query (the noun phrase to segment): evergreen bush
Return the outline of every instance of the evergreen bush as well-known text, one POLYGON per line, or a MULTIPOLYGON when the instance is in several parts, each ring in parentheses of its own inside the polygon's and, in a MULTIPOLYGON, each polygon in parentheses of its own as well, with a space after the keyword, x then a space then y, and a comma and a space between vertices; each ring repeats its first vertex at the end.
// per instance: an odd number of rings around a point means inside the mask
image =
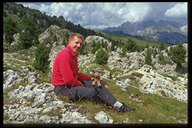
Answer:
POLYGON ((104 64, 107 64, 107 62, 109 58, 108 52, 102 48, 100 48, 96 53, 95 62, 98 64, 102 64, 100 65, 104 64))
POLYGON ((34 68, 38 70, 42 70, 40 71, 45 72, 47 71, 49 64, 49 60, 48 62, 49 57, 50 49, 45 46, 46 45, 40 44, 39 44, 35 52, 35 57, 34 68))

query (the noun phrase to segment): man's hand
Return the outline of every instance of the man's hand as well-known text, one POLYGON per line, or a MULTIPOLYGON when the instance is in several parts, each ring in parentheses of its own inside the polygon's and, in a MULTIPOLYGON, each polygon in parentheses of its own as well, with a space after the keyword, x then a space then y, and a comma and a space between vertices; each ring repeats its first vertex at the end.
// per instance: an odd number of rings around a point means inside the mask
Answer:
POLYGON ((92 78, 91 77, 92 83, 92 85, 100 86, 101 84, 100 79, 101 73, 97 72, 94 72, 92 78))
POLYGON ((95 85, 100 86, 101 84, 101 76, 102 70, 99 68, 94 69, 96 70, 92 70, 93 73, 91 78, 92 82, 92 85, 95 85))
POLYGON ((94 72, 93 76, 98 79, 100 79, 101 73, 97 72, 94 72))

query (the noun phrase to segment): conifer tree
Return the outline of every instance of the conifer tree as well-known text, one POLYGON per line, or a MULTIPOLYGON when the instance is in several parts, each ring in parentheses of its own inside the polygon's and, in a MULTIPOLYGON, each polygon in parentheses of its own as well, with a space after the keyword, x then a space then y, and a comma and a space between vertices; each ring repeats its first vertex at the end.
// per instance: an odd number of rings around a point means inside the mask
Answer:
POLYGON ((150 48, 148 48, 145 55, 145 63, 149 65, 151 65, 152 61, 152 57, 151 59, 152 55, 152 49, 150 48))
POLYGON ((177 46, 173 47, 170 48, 169 54, 173 62, 177 64, 176 71, 179 71, 182 67, 182 63, 186 62, 185 61, 186 55, 186 50, 182 44, 178 44, 177 46))
POLYGON ((19 24, 18 23, 18 27, 19 27, 21 32, 20 35, 19 41, 19 45, 21 49, 26 49, 32 46, 33 45, 37 45, 38 43, 37 44, 38 40, 38 36, 37 25, 36 25, 34 20, 28 16, 26 15, 24 15, 21 20, 19 24))
POLYGON ((95 61, 97 64, 102 64, 100 65, 104 64, 108 64, 107 63, 109 56, 107 52, 107 51, 102 48, 100 48, 97 52, 96 54, 95 61))
POLYGON ((15 22, 10 18, 8 18, 4 20, 3 27, 3 32, 5 35, 6 44, 9 45, 13 42, 14 38, 13 40, 13 36, 17 31, 16 22, 15 22))
POLYGON ((39 44, 35 52, 35 60, 34 65, 35 69, 40 70, 43 72, 47 72, 45 71, 48 69, 49 61, 48 62, 49 57, 50 49, 45 46, 46 45, 40 44, 39 44))

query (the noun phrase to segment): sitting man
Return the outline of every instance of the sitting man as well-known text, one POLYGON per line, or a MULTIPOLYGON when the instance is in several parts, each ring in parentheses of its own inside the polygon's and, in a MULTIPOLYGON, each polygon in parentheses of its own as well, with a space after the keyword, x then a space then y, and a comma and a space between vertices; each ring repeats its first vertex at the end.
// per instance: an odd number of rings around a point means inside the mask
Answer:
MULTIPOLYGON (((82 99, 86 99, 102 103, 108 106, 114 107, 117 112, 135 111, 134 110, 134 109, 129 107, 125 104, 121 102, 118 101, 101 82, 99 86, 96 86, 92 85, 91 76, 89 76, 85 74, 79 72, 78 62, 77 57, 78 59, 78 51, 81 47, 82 46, 84 41, 84 37, 80 34, 76 33, 72 33, 69 38, 69 40, 67 46, 62 50, 58 53, 54 61, 51 82, 54 86, 54 91, 56 95, 62 95, 67 96, 70 100, 75 101, 81 100, 82 99)), ((96 75, 96 71, 93 76, 96 75)))

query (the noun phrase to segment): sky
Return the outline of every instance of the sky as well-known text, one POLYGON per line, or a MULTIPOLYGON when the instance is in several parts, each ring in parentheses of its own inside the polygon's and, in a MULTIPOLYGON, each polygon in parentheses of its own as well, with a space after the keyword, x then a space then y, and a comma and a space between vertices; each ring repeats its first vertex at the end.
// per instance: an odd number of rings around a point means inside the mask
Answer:
POLYGON ((23 6, 38 10, 50 16, 63 16, 65 20, 69 21, 77 25, 78 24, 86 28, 98 29, 102 29, 108 27, 115 27, 119 26, 123 23, 128 21, 132 23, 139 22, 152 19, 156 21, 161 20, 166 20, 180 22, 187 22, 188 10, 188 3, 186 2, 130 2, 87 2, 89 3, 83 2, 29 2, 20 2, 23 6))

